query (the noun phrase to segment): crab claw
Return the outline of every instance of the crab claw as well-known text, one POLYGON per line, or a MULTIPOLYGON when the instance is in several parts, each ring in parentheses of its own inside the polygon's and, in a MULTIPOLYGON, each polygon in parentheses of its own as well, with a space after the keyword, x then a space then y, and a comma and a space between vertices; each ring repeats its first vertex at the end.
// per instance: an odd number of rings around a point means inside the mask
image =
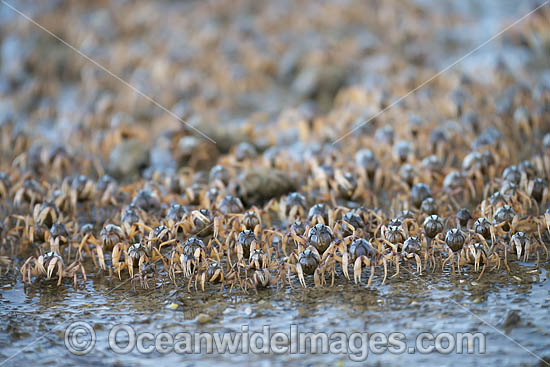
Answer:
POLYGON ((96 246, 98 258, 99 264, 101 269, 105 271, 106 267, 103 250, 101 246, 96 246))
POLYGON ((303 271, 301 266, 298 262, 298 264, 296 264, 296 271, 298 275, 299 280, 302 286, 305 288, 307 287, 305 281, 303 271))
POLYGON ((482 252, 478 251, 474 254, 475 267, 475 271, 479 271, 480 267, 481 253, 482 252))
MULTIPOLYGON (((220 230, 221 227, 222 229, 221 217, 220 219, 217 215, 214 219, 214 226, 213 237, 216 238, 217 238, 220 230)), ((208 220, 208 218, 203 215, 204 219, 206 219, 207 222, 208 220)))
POLYGON ((193 254, 194 258, 200 260, 202 251, 201 248, 197 248, 194 252, 193 254))
MULTIPOLYGON (((520 241, 516 241, 515 244, 516 251, 517 255, 517 259, 520 260, 521 258, 522 253, 523 249, 521 243, 518 242, 520 241)), ((527 253, 528 252, 525 252, 525 256, 527 253)))
POLYGON ((180 257, 180 263, 183 269, 184 273, 184 274, 186 277, 190 277, 192 273, 192 264, 193 260, 189 259, 186 255, 181 254, 180 257))
POLYGON ((54 258, 50 260, 47 270, 47 278, 50 280, 56 265, 58 261, 58 258, 54 257, 54 258))
POLYGON ((357 258, 354 264, 354 280, 355 284, 358 284, 361 280, 362 264, 363 260, 363 256, 361 256, 357 258))
POLYGON ((201 287, 204 293, 205 289, 206 273, 207 272, 203 272, 201 276, 201 287))
POLYGON ((317 268, 314 273, 314 283, 316 287, 322 287, 323 279, 321 272, 319 269, 320 268, 317 268))
POLYGON ((121 270, 120 264, 120 260, 122 253, 121 245, 119 244, 118 244, 114 246, 112 252, 112 265, 117 268, 119 277, 120 280, 120 268, 121 270))
POLYGON ((46 272, 46 270, 44 266, 44 261, 43 256, 41 256, 37 259, 36 264, 38 269, 41 274, 45 274, 46 272))
POLYGON ((87 279, 86 271, 85 270, 83 266, 81 265, 80 264, 80 269, 83 277, 84 279, 85 282, 87 279))
POLYGON ((348 271, 349 259, 349 254, 346 252, 345 252, 342 257, 342 270, 345 276, 349 281, 349 278, 350 280, 348 271))

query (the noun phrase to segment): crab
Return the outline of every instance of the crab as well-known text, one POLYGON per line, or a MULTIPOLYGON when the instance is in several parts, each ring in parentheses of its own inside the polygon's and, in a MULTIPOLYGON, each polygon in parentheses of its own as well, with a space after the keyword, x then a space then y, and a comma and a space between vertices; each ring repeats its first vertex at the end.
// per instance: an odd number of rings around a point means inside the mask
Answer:
POLYGON ((262 249, 256 247, 256 243, 254 243, 250 252, 248 269, 253 270, 260 270, 268 267, 270 262, 268 254, 264 253, 262 249))
POLYGON ((344 214, 341 220, 336 223, 335 230, 334 232, 338 232, 341 231, 343 237, 347 237, 355 234, 356 231, 363 231, 365 226, 362 218, 356 213, 351 211, 344 214))
POLYGON ((138 280, 142 288, 148 289, 149 285, 148 280, 151 279, 156 279, 157 270, 156 269, 155 263, 150 263, 146 261, 141 264, 139 272, 134 275, 132 279, 132 284, 135 292, 135 284, 138 280))
POLYGON ((322 255, 319 265, 314 272, 314 280, 315 286, 320 287, 324 286, 326 283, 325 274, 328 273, 331 275, 331 286, 335 285, 334 284, 337 266, 340 264, 344 273, 347 273, 347 269, 348 263, 345 257, 347 250, 347 241, 333 241, 322 255))
MULTIPOLYGON (((496 265, 492 268, 500 268, 500 258, 497 253, 488 248, 486 243, 482 237, 478 234, 478 238, 481 238, 481 242, 477 242, 468 244, 464 246, 465 251, 464 256, 461 260, 462 263, 473 262, 474 266, 474 271, 479 272, 482 264, 483 266, 479 275, 476 280, 480 280, 489 264, 493 263, 496 265)), ((506 264, 507 268, 509 266, 506 264)))
POLYGON ((205 289, 205 282, 214 283, 221 283, 222 285, 221 289, 223 289, 223 284, 225 279, 222 267, 220 266, 218 262, 213 262, 208 266, 207 270, 202 272, 200 276, 201 281, 201 285, 203 292, 205 289))
POLYGON ((308 243, 314 246, 320 254, 324 253, 325 251, 330 245, 334 239, 334 235, 330 227, 320 223, 313 226, 309 231, 307 236, 308 238, 308 243))
POLYGON ((332 226, 332 216, 329 210, 326 205, 322 203, 318 203, 311 207, 308 213, 308 221, 314 226, 317 224, 327 225, 332 226))
POLYGON ((72 209, 73 205, 71 199, 70 194, 63 191, 59 189, 55 190, 50 194, 49 201, 53 202, 59 210, 65 213, 70 213, 72 209))
POLYGON ((470 222, 473 218, 470 212, 467 208, 462 208, 457 211, 456 215, 456 219, 457 227, 461 228, 462 229, 467 229, 470 222))
POLYGON ((243 216, 241 221, 242 225, 241 229, 244 229, 251 230, 256 234, 254 235, 259 236, 261 229, 261 217, 259 214, 257 209, 255 210, 250 210, 246 212, 243 216))
POLYGON ((361 180, 375 188, 383 189, 389 187, 390 180, 386 176, 375 154, 369 149, 360 149, 355 155, 356 170, 361 180))
POLYGON ((188 289, 190 288, 191 282, 195 278, 195 288, 196 286, 196 281, 200 280, 201 287, 204 292, 205 288, 205 283, 220 284, 220 292, 222 292, 226 284, 230 285, 230 292, 237 283, 243 288, 243 283, 238 272, 233 269, 229 269, 228 271, 224 272, 220 262, 220 258, 218 253, 214 253, 216 259, 211 258, 207 258, 206 261, 201 264, 201 270, 193 277, 189 279, 188 289))
MULTIPOLYGON (((237 260, 239 263, 245 258, 249 258, 251 251, 258 246, 258 239, 252 230, 242 230, 238 235, 236 241, 232 240, 233 245, 229 249, 236 254, 237 260)), ((230 264, 231 266, 231 261, 229 257, 230 264)), ((228 241, 231 239, 228 237, 228 241)))
POLYGON ((414 185, 413 185, 410 191, 410 200, 414 207, 419 208, 424 200, 428 198, 433 196, 429 186, 424 183, 419 183, 414 185))
POLYGON ((49 231, 46 236, 49 242, 50 248, 51 251, 57 253, 61 253, 61 246, 69 244, 69 233, 67 228, 64 223, 60 222, 56 222, 52 224, 52 225, 49 231))
POLYGON ((188 211, 185 207, 179 204, 175 203, 171 204, 167 212, 165 217, 166 219, 166 223, 170 228, 174 227, 176 223, 182 221, 184 216, 188 211))
POLYGON ((121 243, 124 237, 124 233, 120 227, 113 224, 108 224, 101 230, 99 239, 96 238, 91 231, 86 231, 83 235, 82 239, 78 247, 79 258, 82 259, 82 251, 85 251, 92 259, 96 267, 99 263, 99 268, 106 271, 106 267, 104 251, 112 251, 114 262, 117 263, 121 253, 122 253, 122 245, 121 243), (91 250, 88 244, 93 244, 95 247, 91 250), (97 257, 97 263, 96 260, 96 255, 97 257))
POLYGON ((305 245, 306 239, 301 236, 305 235, 307 228, 303 222, 299 221, 294 221, 287 231, 283 236, 281 248, 282 252, 285 256, 288 256, 287 251, 288 250, 292 251, 299 248, 301 246, 305 245))
POLYGON ((220 197, 224 196, 225 190, 220 190, 220 188, 216 187, 210 187, 203 196, 202 205, 204 207, 211 209, 215 208, 215 204, 219 201, 220 197))
POLYGON ((385 222, 383 214, 375 210, 360 208, 355 211, 361 218, 365 224, 364 228, 367 234, 373 237, 378 234, 385 222))
POLYGON ((4 173, 5 172, 0 172, 0 199, 5 199, 9 194, 9 193, 11 186, 11 180, 8 174, 4 173))
POLYGON ((427 198, 423 201, 422 202, 420 206, 420 211, 428 215, 433 215, 438 213, 438 207, 436 202, 434 198, 430 197, 428 198, 427 198))
POLYGON ((230 195, 226 195, 219 203, 217 206, 220 211, 224 214, 236 214, 241 213, 244 211, 244 207, 240 199, 236 197, 230 195))
POLYGON ((518 260, 522 259, 523 262, 527 262, 533 250, 536 251, 537 257, 537 265, 539 261, 539 253, 538 249, 542 248, 546 253, 546 257, 548 260, 548 249, 541 243, 536 240, 532 239, 527 235, 523 232, 516 232, 511 236, 509 245, 511 251, 516 253, 518 260))
POLYGON ((80 232, 82 236, 82 240, 78 246, 78 257, 79 261, 83 261, 83 250, 91 258, 97 268, 99 261, 99 266, 102 270, 106 270, 103 254, 101 247, 101 243, 93 234, 93 224, 85 224, 80 228, 80 232), (92 249, 90 249, 89 244, 93 244, 95 247, 92 249), (95 256, 99 257, 97 262, 95 256))
POLYGON ((212 216, 210 210, 206 209, 201 209, 197 210, 194 210, 184 215, 182 220, 174 225, 174 228, 176 232, 176 238, 180 238, 181 235, 188 233, 195 236, 206 237, 213 233, 215 237, 218 232, 220 225, 212 216))
POLYGON ((87 177, 83 175, 81 175, 74 178, 70 184, 68 180, 65 180, 62 186, 62 191, 69 193, 71 200, 72 207, 76 209, 77 205, 77 202, 81 202, 86 201, 92 199, 95 192, 95 183, 87 177))
POLYGON ((537 206, 537 212, 539 207, 544 207, 550 200, 550 190, 547 183, 545 179, 537 177, 529 181, 529 183, 526 192, 534 201, 537 206))
POLYGON ((0 274, 5 275, 9 273, 10 271, 14 269, 13 261, 7 256, 0 256, 0 274), (5 272, 4 270, 5 268, 5 272))
POLYGON ((136 206, 130 203, 122 212, 121 217, 120 226, 125 236, 131 240, 136 234, 138 228, 137 224, 143 224, 143 220, 142 217, 143 211, 136 206))
POLYGON ((185 203, 188 205, 197 205, 201 203, 202 198, 204 191, 204 185, 197 183, 193 183, 192 185, 188 186, 185 190, 185 203))
POLYGON ((353 199, 356 195, 358 189, 358 185, 357 178, 354 173, 350 172, 346 172, 342 173, 340 170, 336 170, 333 180, 330 180, 330 186, 332 187, 332 191, 336 193, 336 196, 344 199, 349 200, 353 199))
POLYGON ((434 239, 437 235, 443 231, 443 227, 444 227, 443 223, 440 217, 436 215, 430 215, 424 220, 423 224, 424 232, 429 239, 434 239))
MULTIPOLYGON (((418 276, 422 274, 422 263, 419 255, 422 251, 422 245, 420 241, 417 237, 408 237, 403 244, 399 257, 401 259, 407 261, 414 258, 416 263, 416 271, 418 272, 418 276)), ((397 266, 396 272, 394 276, 399 275, 399 264, 397 261, 396 268, 397 266)))
POLYGON ((272 284, 276 283, 276 279, 271 276, 270 270, 266 268, 261 270, 254 270, 251 277, 246 278, 246 282, 245 289, 251 288, 256 289, 260 289, 265 288, 272 284))
POLYGON ((37 204, 34 206, 33 215, 34 222, 40 225, 44 225, 50 227, 58 220, 59 216, 59 211, 54 202, 46 201, 41 204, 37 204))
POLYGON ((473 228, 475 233, 480 235, 486 240, 492 240, 494 243, 495 235, 494 229, 491 224, 486 218, 482 217, 477 219, 474 223, 473 228))
POLYGON ((129 246, 119 247, 120 244, 116 245, 113 251, 112 262, 118 273, 120 280, 120 272, 122 268, 127 267, 129 272, 130 278, 134 278, 135 269, 136 271, 141 272, 143 268, 143 264, 146 263, 156 264, 157 260, 162 260, 165 270, 169 268, 164 258, 157 248, 152 248, 142 243, 135 243, 129 246), (124 251, 125 259, 124 263, 119 262, 120 254, 115 254, 115 249, 122 250, 124 251))
POLYGON ((404 242, 407 235, 404 230, 402 224, 401 220, 398 219, 390 221, 387 227, 382 225, 381 229, 381 233, 385 241, 387 241, 392 247, 396 247, 393 245, 400 245, 404 242))
POLYGON ((297 192, 293 192, 288 195, 282 202, 280 206, 280 218, 288 218, 289 222, 295 221, 299 218, 304 217, 306 208, 306 200, 304 196, 297 192))
POLYGON ((215 165, 210 169, 209 176, 209 180, 212 185, 217 187, 223 190, 229 182, 231 177, 229 170, 225 167, 221 165, 215 165))
POLYGON ((200 265, 201 261, 205 261, 206 255, 206 249, 203 241, 195 237, 191 237, 185 241, 182 248, 182 252, 179 257, 179 264, 183 272, 184 276, 190 278, 194 274, 196 270, 200 265))
POLYGON ((374 274, 375 266, 381 263, 384 267, 384 275, 383 284, 387 277, 387 259, 388 257, 383 254, 377 249, 367 240, 363 238, 359 238, 352 242, 349 248, 349 254, 345 253, 343 254, 342 263, 342 267, 345 277, 349 279, 347 265, 350 258, 354 263, 354 281, 357 285, 361 280, 362 267, 365 266, 370 268, 370 274, 367 283, 367 287, 370 287, 374 274))
POLYGON ((246 230, 254 231, 252 232, 259 238, 261 233, 262 219, 261 212, 258 208, 254 207, 252 209, 247 211, 243 214, 231 214, 229 220, 226 225, 226 227, 239 230, 241 231, 246 230))
POLYGON ((396 162, 402 164, 408 161, 412 161, 414 157, 414 147, 411 142, 402 140, 397 142, 394 144, 393 155, 396 162))
POLYGON ((449 255, 442 263, 442 270, 448 261, 452 265, 452 269, 453 275, 455 272, 454 267, 455 261, 458 267, 458 271, 460 272, 461 255, 463 257, 463 248, 466 241, 466 236, 459 228, 455 228, 448 231, 445 237, 445 242, 446 250, 449 255), (455 256, 459 257, 457 261, 454 260, 455 256))
POLYGON ((476 182, 469 176, 459 171, 452 171, 443 179, 443 190, 447 197, 449 197, 455 203, 458 197, 460 201, 469 202, 476 198, 482 190, 482 183, 476 182))
POLYGON ((149 232, 148 239, 148 244, 150 247, 154 247, 161 251, 163 246, 169 245, 175 242, 176 238, 171 238, 172 234, 171 229, 164 225, 161 225, 154 228, 154 230, 149 232))
POLYGON ((102 245, 105 250, 110 250, 118 243, 122 241, 125 236, 123 230, 118 226, 114 224, 108 224, 101 230, 100 234, 102 245))
POLYGON ((305 288, 307 287, 304 275, 313 275, 321 263, 321 256, 315 247, 311 246, 307 246, 304 250, 300 252, 294 251, 286 260, 283 267, 286 271, 286 276, 291 287, 292 287, 292 283, 290 279, 290 274, 293 273, 297 274, 301 285, 305 288))
POLYGON ((61 145, 55 145, 50 149, 44 149, 41 153, 41 159, 44 164, 48 165, 57 178, 63 177, 70 169, 72 165, 72 159, 71 155, 67 152, 66 148, 61 145))
POLYGON ((109 205, 118 206, 118 201, 116 195, 118 189, 118 185, 114 179, 107 175, 102 175, 99 179, 96 186, 96 191, 100 196, 99 202, 103 205, 109 205))
POLYGON ((16 207, 20 207, 27 202, 32 208, 35 203, 42 201, 45 194, 45 190, 43 186, 38 182, 31 178, 27 178, 22 182, 17 183, 13 188, 14 193, 15 191, 13 202, 16 207))
POLYGON ((48 280, 57 274, 58 280, 57 285, 60 285, 64 277, 72 277, 75 288, 77 285, 77 273, 80 271, 85 282, 87 279, 85 269, 79 261, 76 261, 65 267, 62 259, 60 255, 54 252, 48 252, 47 254, 41 255, 37 258, 31 257, 27 259, 20 269, 24 282, 27 281, 30 285, 32 277, 46 276, 48 280))
MULTIPOLYGON (((12 233, 22 230, 23 236, 29 243, 42 242, 47 241, 48 235, 49 227, 44 224, 35 223, 34 219, 29 215, 24 216, 18 215, 13 215, 13 219, 17 219, 16 225, 7 232, 12 233)), ((23 249, 21 246, 21 250, 23 249)))

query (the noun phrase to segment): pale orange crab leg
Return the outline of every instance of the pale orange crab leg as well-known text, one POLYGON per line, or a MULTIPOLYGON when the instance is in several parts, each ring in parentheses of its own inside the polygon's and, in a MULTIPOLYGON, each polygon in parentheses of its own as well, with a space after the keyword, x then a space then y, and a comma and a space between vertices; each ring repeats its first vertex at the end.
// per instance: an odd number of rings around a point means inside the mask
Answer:
POLYGON ((323 283, 324 278, 324 274, 321 274, 321 271, 317 268, 314 273, 314 281, 315 287, 322 287, 324 282, 323 283))
POLYGON ((371 264, 370 269, 370 273, 369 278, 367 283, 367 287, 370 287, 374 276, 375 268, 374 264, 371 264))
POLYGON ((131 279, 132 278, 134 277, 133 265, 133 261, 132 258, 128 257, 127 256, 126 262, 127 268, 128 266, 128 271, 131 279))
MULTIPOLYGON (((383 258, 382 261, 383 261, 384 273, 384 277, 382 283, 383 284, 384 284, 387 278, 387 263, 385 258, 383 258)), ((373 271, 374 273, 374 269, 373 267, 373 271)))
POLYGON ((136 223, 134 223, 133 226, 135 226, 143 228, 150 232, 154 229, 148 226, 143 223, 139 222, 136 223))
POLYGON ((203 293, 205 290, 205 286, 206 276, 206 272, 203 272, 201 275, 201 286, 203 293))
POLYGON ((485 271, 486 267, 486 264, 484 264, 482 270, 480 274, 476 280, 477 281, 479 281, 483 275, 485 271))
POLYGON ((418 254, 414 254, 415 259, 417 267, 418 274, 421 275, 422 273, 422 265, 421 260, 418 254))
POLYGON ((160 258, 162 262, 165 269, 167 269, 169 268, 167 262, 166 264, 165 258, 160 252, 158 249, 154 248, 153 249, 152 253, 153 253, 152 261, 155 262, 160 258))
POLYGON ((450 250, 449 249, 450 255, 443 261, 442 266, 442 271, 443 271, 446 264, 446 263, 450 261, 450 264, 454 263, 453 262, 454 252, 453 252, 450 250))
POLYGON ((397 256, 395 256, 395 260, 396 270, 395 274, 390 278, 393 278, 395 277, 399 274, 400 270, 399 257, 397 256))
POLYGON ((158 250, 162 250, 161 249, 163 246, 171 244, 177 241, 177 240, 175 237, 174 239, 168 240, 159 244, 158 249, 158 250))

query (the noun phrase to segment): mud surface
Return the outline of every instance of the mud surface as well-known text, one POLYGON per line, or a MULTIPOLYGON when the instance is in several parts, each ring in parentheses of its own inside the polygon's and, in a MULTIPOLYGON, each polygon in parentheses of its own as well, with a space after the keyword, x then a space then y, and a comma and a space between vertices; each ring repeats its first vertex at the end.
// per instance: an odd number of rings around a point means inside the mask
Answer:
POLYGON ((347 356, 327 354, 238 355, 155 353, 145 355, 134 352, 120 356, 108 348, 108 332, 114 326, 121 323, 132 325, 137 332, 239 332, 245 324, 252 331, 261 332, 264 325, 269 325, 272 331, 289 332, 291 325, 298 325, 298 330, 306 332, 380 332, 384 333, 401 332, 407 336, 407 346, 414 346, 416 336, 423 332, 439 333, 480 332, 486 334, 486 354, 415 354, 369 353, 367 360, 368 364, 403 365, 411 363, 426 365, 456 365, 460 363, 475 365, 539 365, 543 363, 524 349, 542 357, 549 358, 550 334, 550 297, 549 268, 547 264, 535 271, 534 263, 511 267, 515 277, 496 271, 478 281, 475 274, 464 274, 458 279, 449 274, 427 274, 420 277, 403 272, 389 283, 369 290, 362 286, 336 284, 334 288, 281 291, 265 290, 255 294, 219 295, 214 288, 205 294, 189 293, 170 284, 159 285, 157 289, 133 291, 130 282, 114 290, 107 281, 99 279, 87 282, 85 289, 75 290, 69 286, 60 286, 46 282, 27 288, 7 277, 2 278, 1 316, 4 321, 0 341, 2 358, 21 352, 5 365, 36 364, 38 355, 42 365, 58 364, 75 366, 90 365, 122 365, 151 366, 165 363, 183 365, 231 365, 235 363, 259 363, 263 365, 285 365, 296 363, 308 365, 353 364, 347 356), (74 356, 64 346, 64 329, 74 321, 84 321, 92 324, 98 337, 93 352, 85 356, 74 356), (198 313, 206 313, 212 318, 207 324, 198 324, 198 313), (180 305, 174 310, 167 308, 172 302, 180 305))
MULTIPOLYGON (((244 354, 202 354, 180 355, 174 353, 145 355, 135 352, 119 356, 109 349, 107 339, 109 331, 116 324, 123 323, 133 326, 137 332, 238 332, 244 324, 252 331, 261 331, 262 326, 270 325, 273 331, 287 332, 293 323, 303 332, 402 332, 407 336, 407 346, 413 346, 416 335, 422 332, 483 332, 486 336, 486 353, 473 355, 452 353, 445 355, 435 353, 369 354, 366 363, 395 366, 414 364, 426 366, 477 365, 546 365, 538 357, 545 358, 550 364, 550 266, 548 262, 511 264, 511 274, 504 269, 489 271, 478 281, 477 274, 466 272, 454 278, 449 272, 424 273, 421 277, 405 271, 383 284, 378 268, 373 287, 357 286, 338 278, 334 287, 301 289, 295 281, 294 288, 260 290, 256 293, 222 292, 210 285, 206 292, 188 291, 184 282, 173 285, 167 279, 159 280, 148 289, 134 288, 129 281, 122 282, 103 276, 87 262, 89 279, 76 289, 68 282, 58 286, 52 281, 41 280, 31 285, 23 285, 20 274, 12 271, 0 278, 0 366, 46 365, 89 366, 103 365, 122 366, 188 365, 199 366, 247 364, 259 366, 282 365, 347 365, 352 363, 347 356, 331 354, 264 355, 244 354), (94 350, 85 356, 77 356, 68 352, 64 344, 64 329, 75 320, 92 324, 98 338, 94 350), (203 313, 210 317, 205 324, 197 322, 197 316, 203 313)), ((436 70, 448 65, 532 8, 536 2, 497 1, 463 2, 412 0, 432 20, 452 14, 453 24, 433 22, 427 25, 430 41, 414 43, 424 48, 408 49, 407 58, 419 57, 436 70)), ((296 99, 314 98, 322 111, 324 102, 330 104, 334 94, 331 86, 308 85, 308 77, 312 77, 306 69, 296 83, 285 82, 284 66, 278 66, 282 69, 280 82, 261 86, 261 92, 240 95, 241 101, 231 100, 217 110, 212 119, 224 116, 223 123, 237 124, 239 119, 259 110, 274 114, 295 103, 296 99), (315 95, 310 89, 317 86, 328 95, 315 95)), ((491 71, 502 60, 512 68, 529 69, 528 79, 533 80, 548 75, 548 54, 527 54, 518 43, 491 43, 457 66, 466 76, 493 81, 491 71)), ((380 71, 386 79, 392 73, 384 69, 385 57, 399 57, 389 49, 385 55, 367 57, 355 70, 380 71)), ((61 122, 54 124, 48 119, 38 119, 33 127, 40 126, 45 141, 56 141, 67 126, 61 122)), ((37 47, 37 37, 10 38, 13 47, 3 46, 4 57, 17 57, 20 46, 37 47)), ((90 22, 107 42, 117 37, 101 26, 106 14, 99 11, 91 13, 90 22)), ((19 7, 34 16, 49 12, 55 2, 45 2, 39 8, 22 1, 19 7)), ((79 105, 68 83, 60 102, 70 112, 79 105)), ((374 36, 365 34, 365 53, 370 54, 369 42, 384 43, 384 30, 372 29, 374 36)), ((5 29, 14 22, 15 14, 0 3, 0 17, 5 29)), ((159 14, 169 13, 174 5, 171 1, 158 5, 159 14)), ((335 83, 345 84, 354 74, 341 76, 336 69, 335 83)), ((99 60, 110 59, 96 49, 99 60)), ((205 39, 216 28, 203 30, 205 39)), ((68 57, 61 45, 58 57, 68 57)), ((206 97, 209 89, 203 85, 199 89, 206 97)), ((141 104, 142 112, 147 115, 149 106, 141 104)), ((140 82, 139 75, 133 74, 132 83, 140 82)), ((231 95, 231 87, 218 93, 231 95)), ((373 77, 370 73, 363 73, 365 80, 373 77)), ((79 9, 81 16, 91 9, 79 9)), ((308 38, 304 36, 299 41, 307 44, 308 38)), ((340 31, 354 32, 342 26, 340 31)), ((136 49, 148 46, 136 43, 136 49)), ((181 5, 180 11, 193 4, 181 5)), ((180 49, 182 61, 187 57, 180 49)), ((244 28, 251 25, 244 19, 244 28)), ((233 70, 236 75, 245 71, 233 70)), ((313 287, 311 277, 306 280, 313 287)))

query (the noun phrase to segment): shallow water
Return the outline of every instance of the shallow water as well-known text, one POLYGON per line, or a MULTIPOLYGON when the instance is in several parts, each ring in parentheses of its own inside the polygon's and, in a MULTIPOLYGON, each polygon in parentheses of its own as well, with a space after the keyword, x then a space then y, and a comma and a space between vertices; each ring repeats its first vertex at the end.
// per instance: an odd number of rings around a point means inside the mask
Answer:
MULTIPOLYGON (((157 283, 157 287, 134 290, 130 282, 123 283, 100 276, 91 276, 84 286, 74 289, 68 281, 58 288, 53 281, 24 286, 19 275, 10 274, 0 277, 0 366, 14 366, 35 364, 79 366, 92 365, 119 365, 150 366, 162 364, 195 365, 233 365, 237 363, 261 365, 286 365, 293 363, 312 365, 347 365, 353 363, 347 355, 329 354, 284 354, 280 356, 247 354, 141 354, 136 351, 123 355, 115 354, 108 346, 109 329, 121 323, 133 326, 137 332, 239 332, 245 324, 252 331, 260 331, 265 324, 275 331, 289 332, 291 324, 306 332, 403 332, 407 338, 407 346, 412 346, 417 334, 424 332, 440 333, 481 332, 486 336, 486 354, 473 354, 369 353, 366 361, 373 364, 442 366, 463 363, 473 365, 544 365, 538 357, 550 359, 550 266, 547 262, 536 269, 535 264, 512 265, 513 277, 504 270, 490 272, 477 282, 477 274, 468 273, 455 277, 448 273, 426 273, 419 277, 403 270, 398 277, 389 279, 383 286, 379 268, 371 289, 343 281, 341 275, 333 288, 313 289, 312 279, 307 279, 310 288, 302 290, 294 280, 295 289, 268 289, 255 294, 219 292, 214 287, 206 292, 187 291, 184 284, 157 283), (96 346, 87 356, 72 355, 64 345, 64 330, 75 321, 90 322, 96 333, 96 346), (207 313, 212 319, 204 324, 198 324, 198 313, 207 313), (178 304, 176 309, 167 308, 171 304, 178 304)), ((459 14, 466 20, 453 28, 446 28, 429 47, 433 50, 428 59, 437 70, 445 67, 513 21, 529 7, 514 1, 450 1, 415 0, 428 11, 459 14)), ((528 62, 523 51, 496 41, 456 66, 473 78, 490 78, 490 71, 501 57, 513 68, 524 66, 528 62)), ((264 94, 252 100, 250 110, 268 109, 278 112, 290 103, 285 91, 273 87, 264 94)), ((67 86, 59 98, 60 110, 70 114, 80 107, 71 87, 67 86)), ((50 131, 50 140, 58 140, 60 131, 67 130, 67 121, 62 120, 54 127, 47 125, 42 131, 50 131)), ((379 55, 363 59, 366 68, 385 62, 379 55)), ((0 20, 7 22, 13 21, 14 14, 0 5, 0 20)), ((34 5, 21 8, 33 15, 49 9, 37 10, 34 5)), ((17 47, 29 40, 14 39, 17 47)), ((366 79, 376 72, 375 68, 361 78, 366 79)))
POLYGON ((53 282, 45 282, 26 288, 10 276, 3 277, 0 315, 5 321, 0 332, 0 347, 2 359, 20 353, 3 365, 31 364, 40 356, 40 364, 87 365, 121 365, 150 366, 162 363, 193 365, 231 365, 235 363, 259 363, 263 365, 282 365, 299 362, 309 365, 342 363, 346 365, 354 363, 345 355, 316 353, 271 355, 241 354, 178 354, 174 352, 163 355, 159 353, 141 354, 135 350, 128 354, 118 355, 108 348, 108 331, 118 323, 132 325, 138 334, 142 332, 239 332, 245 324, 251 332, 261 332, 264 325, 269 325, 272 332, 280 331, 288 333, 293 323, 302 332, 360 332, 405 333, 408 347, 413 346, 417 334, 424 332, 438 333, 480 332, 486 335, 486 353, 482 354, 415 354, 369 353, 366 360, 384 365, 404 365, 410 363, 426 365, 454 365, 461 363, 476 365, 536 365, 542 362, 523 348, 540 357, 549 358, 550 334, 550 286, 548 280, 550 268, 547 263, 535 271, 535 264, 512 265, 513 278, 502 270, 496 270, 476 282, 476 274, 465 273, 455 278, 449 273, 428 273, 418 276, 402 270, 400 275, 381 285, 381 273, 375 276, 371 289, 337 280, 335 288, 282 290, 270 289, 248 295, 239 293, 220 295, 215 288, 205 292, 187 292, 184 285, 160 284, 154 289, 133 288, 128 281, 117 289, 105 279, 88 280, 84 288, 76 290, 67 284, 57 288, 53 282), (74 321, 82 321, 92 324, 97 336, 95 348, 85 356, 71 355, 64 346, 64 330, 74 321), (207 313, 212 319, 204 324, 197 323, 198 313, 207 313), (166 306, 173 303, 179 304, 175 311, 166 306))

